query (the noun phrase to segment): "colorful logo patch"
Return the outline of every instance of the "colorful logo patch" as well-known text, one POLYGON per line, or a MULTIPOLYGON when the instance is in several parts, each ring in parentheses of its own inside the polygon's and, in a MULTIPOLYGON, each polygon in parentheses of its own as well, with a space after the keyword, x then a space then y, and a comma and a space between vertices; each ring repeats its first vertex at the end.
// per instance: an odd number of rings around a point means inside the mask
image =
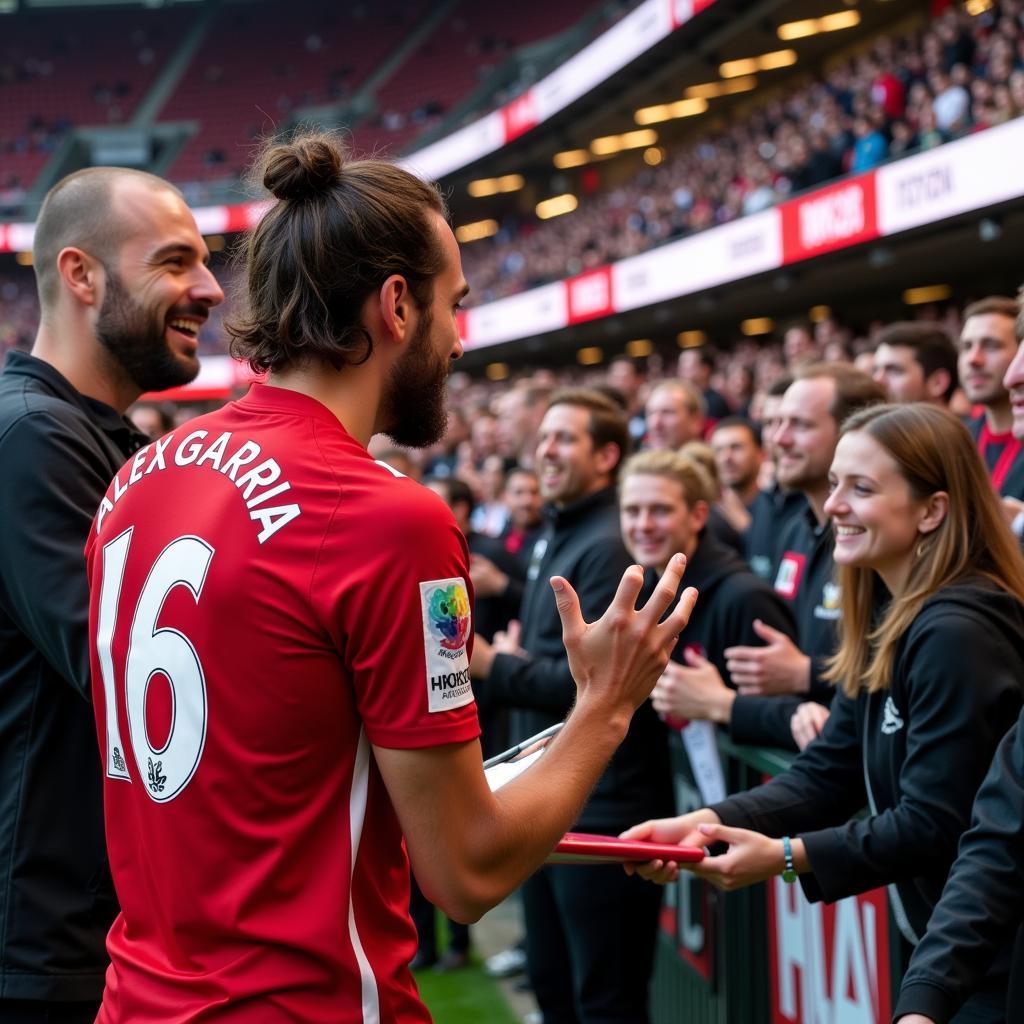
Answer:
POLYGON ((463 578, 455 578, 419 582, 422 612, 426 678, 427 709, 431 713, 445 712, 470 704, 473 699, 468 653, 468 643, 471 626, 471 614, 467 586, 463 578))
POLYGON ((430 595, 428 608, 429 622, 433 635, 443 649, 450 650, 459 650, 465 646, 470 624, 470 616, 468 595, 464 584, 461 580, 450 585, 437 587, 430 595))

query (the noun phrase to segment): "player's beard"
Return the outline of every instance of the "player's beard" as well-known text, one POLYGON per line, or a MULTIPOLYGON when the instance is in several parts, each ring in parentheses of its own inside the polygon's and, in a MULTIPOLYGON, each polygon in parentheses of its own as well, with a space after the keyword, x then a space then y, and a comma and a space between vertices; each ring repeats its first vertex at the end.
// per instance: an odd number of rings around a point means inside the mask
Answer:
POLYGON ((431 342, 432 316, 427 307, 406 351, 395 364, 389 376, 385 398, 385 433, 397 444, 404 447, 423 448, 434 444, 444 436, 447 426, 446 396, 449 361, 436 353, 431 342))
MULTIPOLYGON (((179 355, 172 351, 166 337, 166 324, 173 316, 142 305, 135 301, 116 274, 108 270, 106 291, 96 324, 97 338, 137 387, 144 391, 158 391, 190 383, 199 373, 199 361, 195 356, 179 355)), ((206 307, 191 306, 171 311, 175 315, 191 314, 206 320, 206 307)))

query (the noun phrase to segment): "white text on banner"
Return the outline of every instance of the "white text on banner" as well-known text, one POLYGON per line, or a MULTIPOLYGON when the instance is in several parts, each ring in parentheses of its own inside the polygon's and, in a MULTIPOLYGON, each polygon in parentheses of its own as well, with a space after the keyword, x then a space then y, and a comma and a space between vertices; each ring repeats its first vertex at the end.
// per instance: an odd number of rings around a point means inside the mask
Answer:
POLYGON ((880 168, 876 173, 879 228, 884 236, 999 203, 1024 195, 1024 178, 1019 157, 1024 156, 1024 117, 880 168))

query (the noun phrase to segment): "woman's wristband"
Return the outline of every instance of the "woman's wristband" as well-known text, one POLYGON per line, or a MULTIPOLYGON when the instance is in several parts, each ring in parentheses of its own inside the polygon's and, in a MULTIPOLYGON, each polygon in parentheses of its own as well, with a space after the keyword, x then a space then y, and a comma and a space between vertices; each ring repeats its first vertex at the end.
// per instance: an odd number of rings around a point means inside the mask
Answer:
POLYGON ((797 875, 793 857, 793 852, 790 837, 784 836, 782 840, 784 859, 784 869, 782 873, 782 878, 785 883, 793 883, 797 881, 797 875))

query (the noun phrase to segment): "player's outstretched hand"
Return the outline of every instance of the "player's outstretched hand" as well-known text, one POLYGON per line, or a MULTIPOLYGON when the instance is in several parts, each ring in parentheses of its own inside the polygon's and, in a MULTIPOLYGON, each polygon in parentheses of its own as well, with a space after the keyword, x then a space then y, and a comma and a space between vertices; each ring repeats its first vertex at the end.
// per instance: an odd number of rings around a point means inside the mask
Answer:
POLYGON ((598 621, 588 624, 583 620, 577 595, 566 579, 555 576, 551 580, 562 625, 564 642, 572 674, 577 686, 578 702, 597 700, 608 706, 610 713, 625 712, 629 715, 647 698, 664 670, 680 633, 686 626, 697 598, 695 588, 687 588, 670 614, 660 621, 676 596, 686 563, 685 556, 676 553, 671 560, 656 588, 643 608, 636 610, 636 602, 643 584, 643 570, 636 564, 625 571, 611 604, 598 621))

